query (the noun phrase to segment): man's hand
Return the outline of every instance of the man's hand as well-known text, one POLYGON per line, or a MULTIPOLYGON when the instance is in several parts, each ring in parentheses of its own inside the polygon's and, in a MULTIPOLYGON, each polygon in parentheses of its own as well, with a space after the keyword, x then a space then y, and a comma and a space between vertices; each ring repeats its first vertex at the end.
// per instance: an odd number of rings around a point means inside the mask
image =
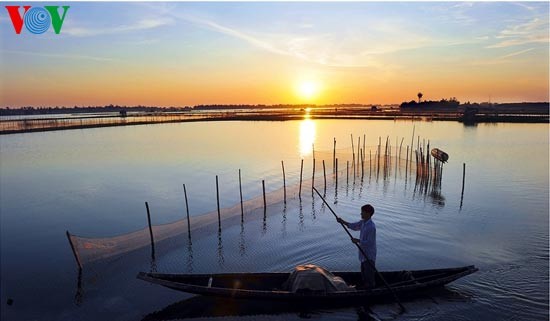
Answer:
POLYGON ((345 224, 345 222, 342 218, 338 217, 336 219, 338 223, 343 224, 345 224))
POLYGON ((354 238, 352 238, 352 242, 358 244, 360 243, 360 239, 354 238))

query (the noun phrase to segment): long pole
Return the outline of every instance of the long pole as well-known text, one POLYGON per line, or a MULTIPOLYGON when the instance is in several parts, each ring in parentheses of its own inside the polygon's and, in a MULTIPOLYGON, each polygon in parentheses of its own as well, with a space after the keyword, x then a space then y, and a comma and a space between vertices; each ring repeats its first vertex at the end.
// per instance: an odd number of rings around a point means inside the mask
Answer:
POLYGON ((183 184, 184 194, 186 206, 187 221, 188 225, 188 235, 190 236, 191 231, 190 230, 190 217, 189 213, 188 200, 186 190, 186 186, 187 185, 183 184))
POLYGON ((80 272, 82 269, 82 264, 80 260, 80 258, 72 241, 69 231, 67 229, 66 234, 69 242, 74 256, 78 265, 80 272))
POLYGON ((336 157, 335 162, 335 189, 337 192, 338 186, 338 160, 336 157))
POLYGON ((155 255, 155 251, 153 234, 151 222, 150 213, 148 202, 145 202, 147 213, 148 224, 150 235, 151 244, 152 248, 152 256, 154 259, 155 255))
POLYGON ((266 209, 266 200, 265 185, 265 180, 262 180, 262 185, 263 195, 264 211, 265 213, 266 209))
MULTIPOLYGON (((368 259, 367 261, 377 274, 383 282, 387 288, 392 294, 394 298, 402 310, 403 311, 405 311, 405 309, 398 297, 396 293, 394 291, 386 281, 382 275, 376 268, 368 259)), ((328 203, 314 187, 314 189, 318 195, 336 218, 338 218, 337 214, 333 210, 328 203)), ((356 246, 366 259, 367 256, 364 250, 357 243, 353 242, 352 243, 356 245, 356 246)), ((340 223, 350 238, 353 241, 353 237, 346 227, 343 223, 340 223)))
POLYGON ((323 165, 324 182, 324 190, 326 194, 326 172, 325 163, 324 158, 322 163, 323 165))
POLYGON ((315 162, 316 164, 315 158, 313 158, 312 173, 312 187, 315 186, 315 164, 316 166, 315 162))
POLYGON ((217 209, 218 217, 219 229, 221 232, 221 219, 220 210, 219 193, 218 176, 217 174, 216 176, 216 187, 217 205, 217 209))
POLYGON ((286 204, 286 180, 285 176, 284 161, 281 161, 282 167, 283 180, 284 196, 284 204, 286 204))
POLYGON ((333 174, 336 170, 335 168, 336 164, 336 139, 334 136, 333 152, 333 174))
POLYGON ((355 171, 356 167, 355 163, 356 165, 355 158, 355 152, 354 145, 353 136, 351 133, 351 137, 352 153, 352 160, 353 158, 352 164, 354 177, 355 179, 355 171))
POLYGON ((465 173, 466 165, 467 164, 463 163, 463 171, 462 188, 461 197, 460 208, 462 208, 463 200, 464 191, 465 179, 465 173))
MULTIPOLYGON (((243 204, 242 189, 241 171, 241 169, 239 169, 239 186, 240 196, 241 214, 241 222, 245 221, 244 220, 244 208, 243 204)), ((286 199, 285 197, 285 201, 286 203, 286 199)))

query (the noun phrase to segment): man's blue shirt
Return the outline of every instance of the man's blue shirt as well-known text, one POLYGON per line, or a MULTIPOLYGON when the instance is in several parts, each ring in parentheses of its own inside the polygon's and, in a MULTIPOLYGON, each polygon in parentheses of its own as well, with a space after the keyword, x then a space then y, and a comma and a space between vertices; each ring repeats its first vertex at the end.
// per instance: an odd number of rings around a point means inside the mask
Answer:
MULTIPOLYGON (((351 229, 355 231, 360 230, 360 245, 363 250, 366 254, 368 259, 374 262, 376 261, 376 227, 374 222, 370 219, 368 220, 363 220, 353 223, 348 223, 347 226, 351 229)), ((359 250, 359 259, 361 262, 365 262, 365 258, 359 250)))

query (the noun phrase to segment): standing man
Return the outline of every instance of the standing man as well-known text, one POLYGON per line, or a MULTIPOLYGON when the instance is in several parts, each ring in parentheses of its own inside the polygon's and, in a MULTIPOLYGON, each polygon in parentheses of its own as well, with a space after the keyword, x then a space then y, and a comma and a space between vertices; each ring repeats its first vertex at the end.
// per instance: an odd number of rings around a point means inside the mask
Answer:
POLYGON ((361 251, 359 251, 359 257, 361 264, 361 274, 366 288, 375 288, 375 276, 376 246, 376 226, 372 219, 371 219, 375 211, 372 205, 368 204, 361 207, 361 220, 354 223, 349 223, 338 216, 337 221, 342 224, 355 231, 360 231, 360 239, 352 238, 354 243, 358 244, 366 255, 366 258, 361 251))

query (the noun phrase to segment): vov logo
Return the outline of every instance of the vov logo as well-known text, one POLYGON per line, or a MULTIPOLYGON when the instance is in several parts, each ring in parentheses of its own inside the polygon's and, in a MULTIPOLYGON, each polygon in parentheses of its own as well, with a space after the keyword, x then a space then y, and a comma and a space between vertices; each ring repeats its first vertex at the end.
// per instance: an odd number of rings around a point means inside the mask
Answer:
POLYGON ((62 6, 63 10, 62 16, 60 16, 58 10, 59 6, 49 6, 39 7, 23 6, 24 10, 22 16, 20 12, 20 6, 5 6, 8 12, 16 33, 16 34, 20 34, 23 26, 24 25, 29 32, 35 34, 44 34, 52 25, 54 30, 55 34, 59 34, 68 10, 71 6, 62 6))

